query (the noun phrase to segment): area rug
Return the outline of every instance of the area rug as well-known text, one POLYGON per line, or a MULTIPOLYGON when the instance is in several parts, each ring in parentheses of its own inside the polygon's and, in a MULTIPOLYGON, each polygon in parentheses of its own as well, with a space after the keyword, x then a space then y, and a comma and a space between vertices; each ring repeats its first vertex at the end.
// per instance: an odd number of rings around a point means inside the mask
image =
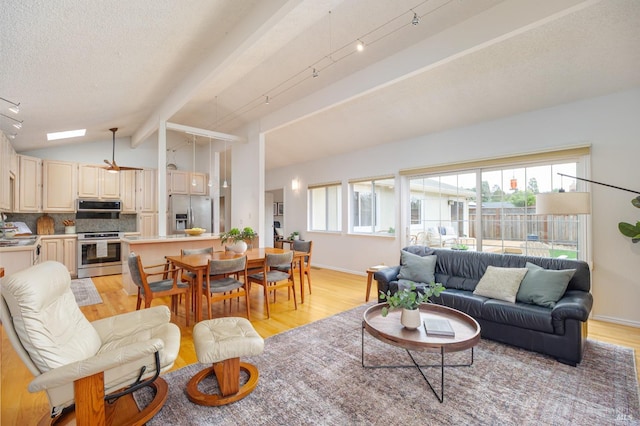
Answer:
MULTIPOLYGON (((189 402, 184 392, 188 379, 206 365, 194 364, 163 375, 169 386, 169 400, 148 425, 417 425, 640 425, 638 389, 632 349, 589 340, 584 360, 578 367, 564 365, 548 357, 483 339, 475 349, 473 366, 446 368, 444 403, 439 402, 415 368, 393 369, 364 369, 361 364, 361 318, 365 307, 360 307, 268 338, 262 355, 243 359, 256 365, 260 373, 258 386, 249 396, 235 403, 221 407, 202 407, 189 402)), ((365 333, 366 363, 411 363, 405 351, 382 343, 365 333)), ((446 361, 463 363, 469 359, 469 352, 447 355, 446 361)), ((432 353, 414 352, 421 364, 437 362, 432 353)), ((427 376, 439 391, 439 369, 426 369, 427 376)), ((200 390, 211 392, 217 388, 214 379, 202 383, 200 390)), ((143 404, 148 396, 139 391, 138 402, 143 404)))
POLYGON ((73 279, 71 282, 71 289, 75 297, 78 306, 85 306, 103 303, 103 302, 91 278, 84 278, 80 279, 73 279))

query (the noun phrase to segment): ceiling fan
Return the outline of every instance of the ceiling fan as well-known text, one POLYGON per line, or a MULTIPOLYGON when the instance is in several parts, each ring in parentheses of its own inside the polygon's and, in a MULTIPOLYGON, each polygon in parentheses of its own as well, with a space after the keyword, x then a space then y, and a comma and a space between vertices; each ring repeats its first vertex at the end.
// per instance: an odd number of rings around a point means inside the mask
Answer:
POLYGON ((113 134, 112 157, 112 161, 105 159, 104 162, 109 166, 104 168, 110 172, 118 172, 122 170, 143 170, 140 168, 128 167, 122 166, 118 166, 115 160, 115 134, 118 128, 112 128, 108 130, 110 130, 113 134))

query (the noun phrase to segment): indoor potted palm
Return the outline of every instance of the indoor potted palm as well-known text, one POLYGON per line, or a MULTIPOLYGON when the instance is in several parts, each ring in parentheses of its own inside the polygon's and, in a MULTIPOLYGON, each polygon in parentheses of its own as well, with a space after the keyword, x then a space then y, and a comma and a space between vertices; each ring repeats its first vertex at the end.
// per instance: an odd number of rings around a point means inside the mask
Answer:
POLYGON ((257 235, 254 230, 250 227, 245 227, 242 231, 238 228, 233 228, 226 232, 221 235, 221 243, 225 244, 225 243, 229 242, 233 243, 226 245, 229 249, 237 253, 243 253, 247 250, 248 246, 252 239, 256 237, 257 235))
POLYGON ((383 317, 386 317, 389 311, 393 309, 402 309, 401 318, 401 323, 405 328, 412 329, 418 328, 422 322, 419 307, 421 303, 429 303, 431 296, 439 296, 444 289, 443 284, 432 282, 418 291, 415 283, 411 281, 411 287, 397 291, 393 296, 389 290, 386 294, 380 291, 380 300, 386 300, 388 306, 384 306, 381 313, 383 317))

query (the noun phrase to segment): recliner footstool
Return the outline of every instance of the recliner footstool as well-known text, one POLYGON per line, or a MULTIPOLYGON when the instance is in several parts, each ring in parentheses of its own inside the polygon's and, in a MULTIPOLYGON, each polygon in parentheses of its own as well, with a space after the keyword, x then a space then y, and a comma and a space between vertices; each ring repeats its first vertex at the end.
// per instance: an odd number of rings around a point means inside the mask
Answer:
POLYGON ((205 364, 212 362, 212 366, 200 371, 189 380, 186 391, 189 400, 199 405, 216 406, 228 404, 242 399, 254 390, 257 385, 259 374, 257 369, 254 365, 240 361, 240 356, 252 356, 262 354, 264 346, 264 340, 255 330, 252 325, 246 318, 236 317, 224 317, 199 322, 193 328, 193 338, 198 362, 205 364), (206 394, 198 390, 199 382, 214 373, 220 390, 220 394, 206 394), (248 374, 248 380, 240 387, 240 369, 248 374))

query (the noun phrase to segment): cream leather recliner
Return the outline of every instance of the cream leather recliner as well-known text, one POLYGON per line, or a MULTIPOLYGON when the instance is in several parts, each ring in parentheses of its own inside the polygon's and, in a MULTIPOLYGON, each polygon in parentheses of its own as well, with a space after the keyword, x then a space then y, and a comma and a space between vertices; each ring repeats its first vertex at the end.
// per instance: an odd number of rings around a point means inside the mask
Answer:
POLYGON ((180 348, 180 329, 170 322, 170 311, 165 305, 89 322, 78 307, 70 287, 70 276, 65 266, 58 262, 46 261, 5 278, 1 287, 0 318, 13 347, 35 378, 28 386, 29 392, 46 391, 50 404, 52 417, 59 415, 63 409, 74 406, 77 424, 104 424, 104 400, 111 400, 145 386, 153 386, 156 390, 155 398, 131 423, 142 423, 158 412, 166 400, 167 384, 158 375, 172 367, 180 348), (87 390, 104 387, 104 397, 98 392, 87 390), (97 413, 90 408, 91 403, 99 405, 97 413))

